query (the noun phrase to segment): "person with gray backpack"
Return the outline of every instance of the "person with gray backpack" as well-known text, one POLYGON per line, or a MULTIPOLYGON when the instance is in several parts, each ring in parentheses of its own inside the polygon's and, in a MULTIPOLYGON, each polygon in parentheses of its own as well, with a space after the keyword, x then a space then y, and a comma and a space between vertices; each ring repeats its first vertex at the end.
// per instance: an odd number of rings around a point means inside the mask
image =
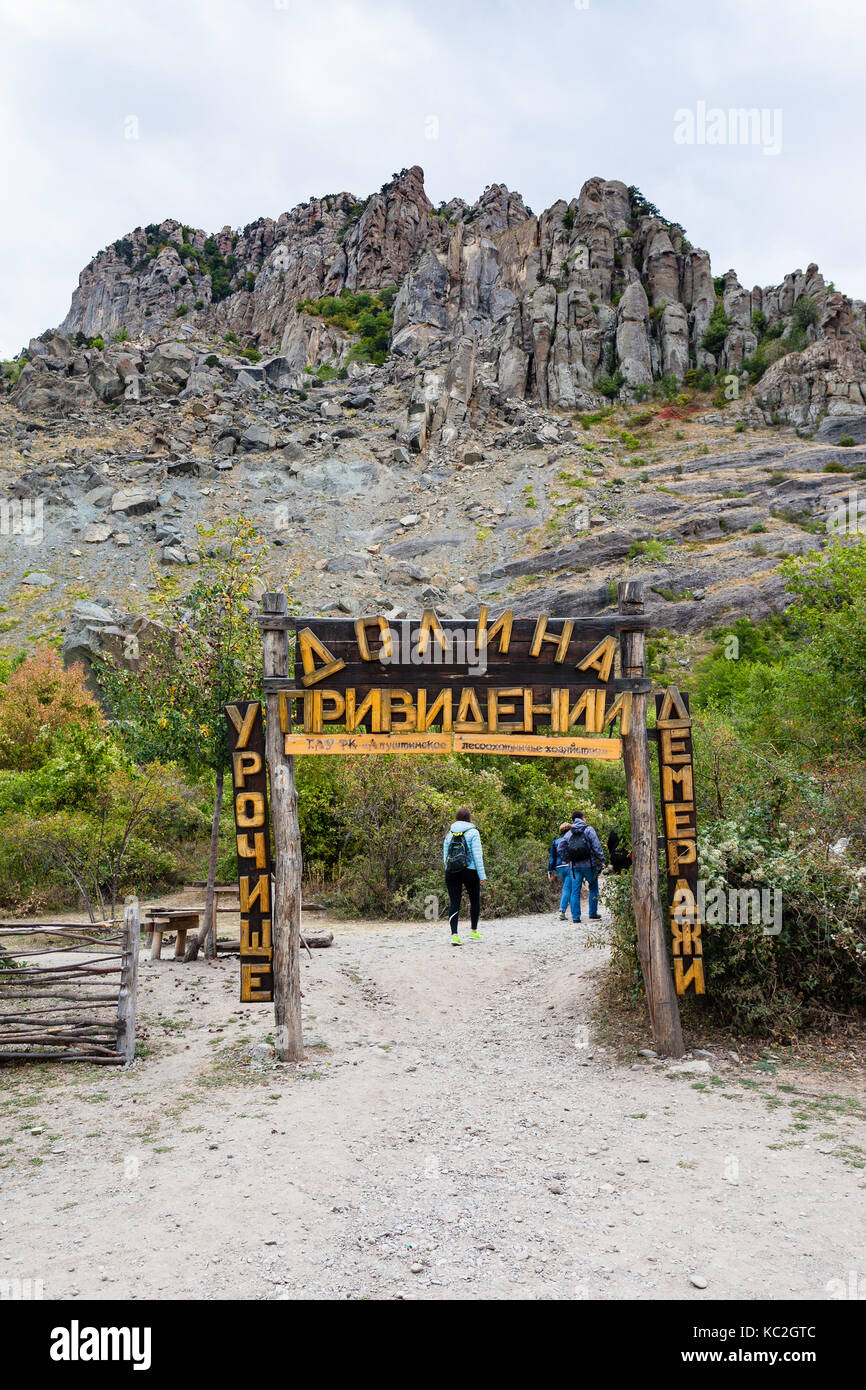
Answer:
POLYGON ((471 926, 470 940, 482 940, 478 927, 480 912, 480 885, 486 878, 480 833, 472 821, 471 811, 462 807, 458 812, 443 843, 443 857, 446 885, 449 896, 449 921, 452 945, 459 946, 463 944, 459 934, 459 915, 463 889, 466 889, 469 901, 471 926))
POLYGON ((574 922, 581 921, 581 894, 584 881, 588 884, 589 898, 589 920, 599 920, 598 904, 599 898, 598 878, 605 861, 602 845, 595 829, 587 824, 582 812, 574 811, 571 823, 560 825, 560 836, 556 845, 558 861, 569 865, 571 875, 571 914, 574 922))

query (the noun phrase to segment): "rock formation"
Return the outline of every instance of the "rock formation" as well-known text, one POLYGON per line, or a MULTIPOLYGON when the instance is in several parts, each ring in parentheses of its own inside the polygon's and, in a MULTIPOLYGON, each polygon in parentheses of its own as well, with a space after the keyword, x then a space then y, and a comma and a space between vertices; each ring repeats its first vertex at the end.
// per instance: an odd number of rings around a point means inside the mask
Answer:
MULTIPOLYGON (((682 229, 623 183, 591 177, 571 202, 560 201, 537 217, 504 185, 490 185, 472 207, 457 199, 434 210, 424 190, 423 173, 417 166, 403 171, 364 202, 348 192, 327 196, 236 231, 228 227, 211 236, 171 220, 132 232, 102 252, 84 269, 60 332, 74 341, 61 371, 34 342, 17 391, 21 405, 65 407, 93 391, 101 400, 135 399, 143 386, 134 356, 118 342, 96 358, 83 339, 134 340, 150 345, 196 333, 223 343, 226 333, 272 361, 250 377, 296 386, 305 367, 345 367, 358 340, 322 315, 297 307, 307 301, 393 286, 397 289, 389 347, 398 376, 401 363, 420 368, 407 402, 403 441, 412 449, 424 447, 440 429, 452 441, 482 413, 512 398, 558 408, 593 409, 610 397, 639 401, 656 382, 705 373, 735 376, 744 389, 759 347, 770 370, 756 395, 766 418, 814 424, 824 411, 865 409, 866 381, 861 343, 866 340, 865 307, 826 285, 815 264, 786 276, 779 286, 746 290, 732 270, 714 280, 708 253, 692 246, 682 229)), ((197 371, 194 389, 206 390, 209 379, 197 371)), ((177 363, 154 380, 178 373, 177 363)))

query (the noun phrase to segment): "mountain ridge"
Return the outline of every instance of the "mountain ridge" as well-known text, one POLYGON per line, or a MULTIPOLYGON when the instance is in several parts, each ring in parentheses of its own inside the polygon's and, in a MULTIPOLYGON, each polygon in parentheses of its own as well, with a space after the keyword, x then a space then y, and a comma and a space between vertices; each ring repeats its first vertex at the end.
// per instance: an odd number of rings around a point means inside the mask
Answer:
MULTIPOLYGON (((68 335, 154 337, 177 332, 180 322, 212 335, 233 333, 252 349, 281 355, 287 375, 298 375, 306 366, 344 368, 354 341, 342 330, 297 305, 395 285, 390 354, 435 368, 458 351, 471 380, 462 390, 470 400, 479 393, 479 376, 491 383, 500 398, 532 399, 563 408, 596 409, 606 395, 634 401, 661 378, 685 379, 688 372, 728 376, 773 366, 773 361, 823 342, 837 343, 816 383, 789 382, 777 371, 769 380, 768 410, 797 425, 820 419, 827 372, 845 377, 846 410, 866 403, 866 360, 852 359, 866 339, 866 306, 827 285, 816 264, 787 273, 776 286, 745 288, 733 270, 714 278, 709 253, 692 245, 680 224, 667 220, 637 189, 595 176, 585 182, 578 197, 559 201, 537 216, 505 184, 490 184, 471 207, 458 198, 435 209, 425 193, 423 170, 413 165, 362 202, 347 192, 314 199, 278 216, 209 235, 169 219, 119 239, 85 266, 60 331, 68 335)), ((425 383, 415 404, 423 416, 436 383, 425 383)))

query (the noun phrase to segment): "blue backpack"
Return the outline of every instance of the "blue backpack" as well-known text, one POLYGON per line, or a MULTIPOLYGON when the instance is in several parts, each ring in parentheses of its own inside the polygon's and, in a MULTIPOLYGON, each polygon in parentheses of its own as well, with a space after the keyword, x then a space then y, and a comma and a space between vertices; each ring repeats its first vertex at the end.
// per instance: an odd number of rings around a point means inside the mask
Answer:
POLYGON ((470 867, 472 863, 472 854, 466 839, 467 831, 452 832, 451 842, 447 851, 446 866, 446 872, 457 872, 470 867))

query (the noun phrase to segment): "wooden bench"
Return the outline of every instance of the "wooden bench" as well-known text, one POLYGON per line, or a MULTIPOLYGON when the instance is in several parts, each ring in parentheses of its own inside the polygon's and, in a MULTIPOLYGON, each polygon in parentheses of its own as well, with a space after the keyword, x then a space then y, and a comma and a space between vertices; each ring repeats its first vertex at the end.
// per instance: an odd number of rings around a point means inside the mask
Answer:
POLYGON ((200 918, 203 909, 175 908, 166 908, 151 908, 147 910, 147 939, 146 944, 150 946, 150 960, 160 960, 163 936, 166 931, 174 931, 176 935, 174 958, 183 960, 186 950, 187 932, 199 930, 200 918))

